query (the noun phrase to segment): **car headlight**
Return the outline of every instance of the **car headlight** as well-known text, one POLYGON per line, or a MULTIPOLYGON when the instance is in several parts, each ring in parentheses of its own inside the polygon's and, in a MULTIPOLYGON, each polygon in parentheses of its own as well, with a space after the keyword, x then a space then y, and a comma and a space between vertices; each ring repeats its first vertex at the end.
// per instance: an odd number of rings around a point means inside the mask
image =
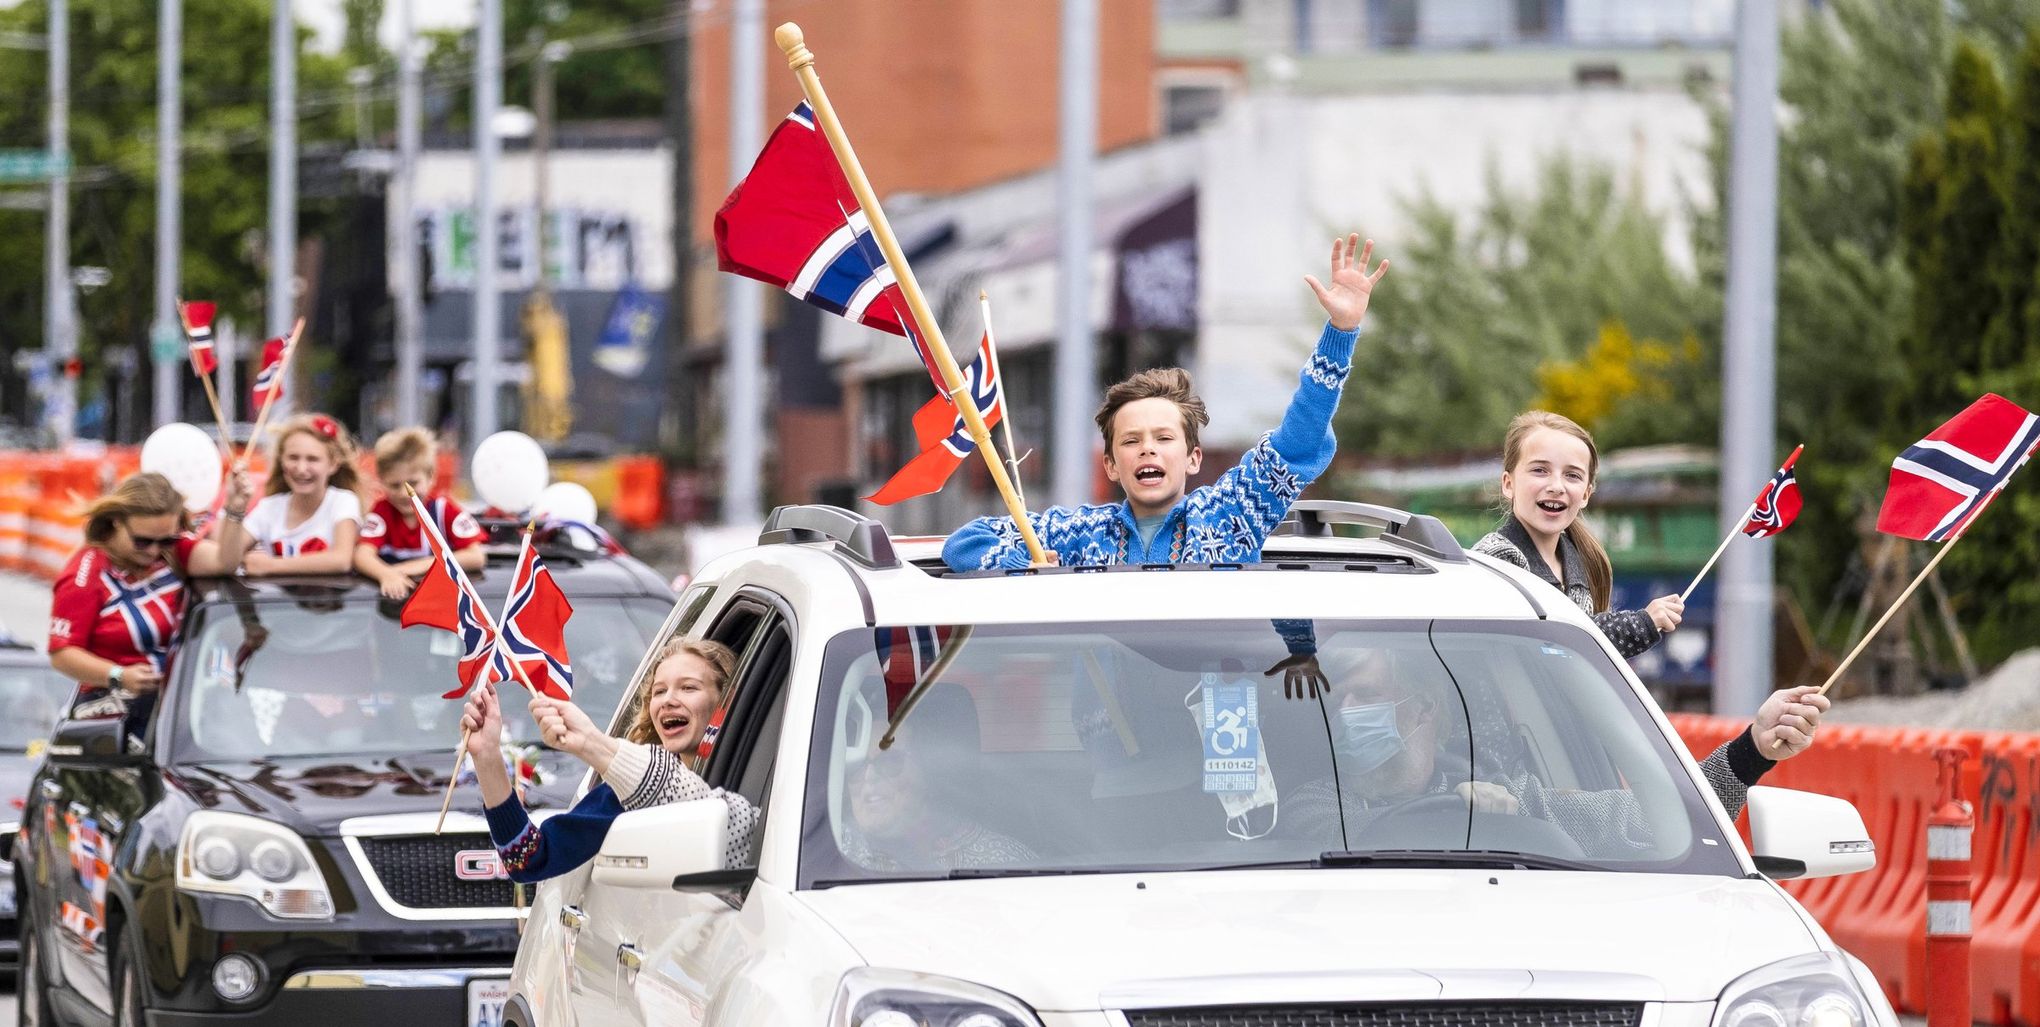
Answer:
POLYGON ((1804 955, 1773 963, 1741 976, 1724 991, 1716 1008, 1715 1027, 1869 1027, 1886 1021, 1860 987, 1848 963, 1838 954, 1821 952, 1804 955))
POLYGON ((1033 1011, 1012 996, 969 982, 922 973, 876 968, 858 968, 848 971, 841 980, 828 1024, 838 1027, 1040 1027, 1040 1021, 1033 1011))
POLYGON ((197 811, 186 820, 178 849, 176 883, 181 891, 237 895, 253 899, 272 916, 289 919, 330 919, 335 909, 330 889, 303 838, 287 828, 250 816, 216 811, 197 811))

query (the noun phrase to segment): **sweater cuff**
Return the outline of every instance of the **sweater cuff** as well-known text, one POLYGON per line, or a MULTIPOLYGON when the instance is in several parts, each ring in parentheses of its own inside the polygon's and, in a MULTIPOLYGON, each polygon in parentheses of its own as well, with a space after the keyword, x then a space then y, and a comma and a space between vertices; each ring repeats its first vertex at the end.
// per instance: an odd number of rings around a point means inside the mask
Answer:
POLYGON ((1755 786, 1766 772, 1775 766, 1777 762, 1763 756, 1753 737, 1753 725, 1727 744, 1727 760, 1737 779, 1747 786, 1755 786))
POLYGON ((619 741, 615 753, 602 776, 621 800, 634 795, 644 782, 650 767, 649 746, 627 741, 619 741))
POLYGON ((1342 371, 1350 368, 1353 354, 1360 331, 1358 328, 1349 332, 1340 330, 1327 321, 1316 346, 1314 355, 1330 362, 1342 371))
POLYGON ((530 827, 532 823, 525 808, 513 793, 501 803, 484 810, 493 844, 500 848, 512 844, 524 830, 530 827))

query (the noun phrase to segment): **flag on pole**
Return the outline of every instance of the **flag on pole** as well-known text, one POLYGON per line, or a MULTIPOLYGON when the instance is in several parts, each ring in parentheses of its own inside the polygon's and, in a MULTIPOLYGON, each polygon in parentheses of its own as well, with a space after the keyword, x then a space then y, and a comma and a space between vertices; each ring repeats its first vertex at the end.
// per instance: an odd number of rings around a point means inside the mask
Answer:
POLYGON ((461 639, 461 652, 457 662, 458 686, 442 697, 457 700, 478 683, 514 678, 498 644, 496 627, 489 621, 484 604, 416 494, 411 497, 434 558, 433 566, 425 572, 400 612, 400 626, 424 625, 452 632, 461 639))
POLYGON ((501 647, 524 668, 527 677, 540 692, 557 699, 572 700, 573 674, 564 637, 564 626, 572 614, 572 607, 532 544, 531 533, 526 531, 501 621, 501 647))
MULTIPOLYGON (((938 491, 961 464, 974 452, 976 447, 954 402, 947 395, 939 394, 918 409, 913 418, 914 434, 922 450, 866 500, 883 506, 938 491)), ((988 429, 997 425, 1003 417, 1003 384, 998 378, 989 334, 982 338, 976 359, 964 371, 967 391, 980 412, 988 429)))
POLYGON ((284 386, 281 374, 281 366, 286 343, 281 337, 267 340, 262 351, 260 367, 251 387, 251 409, 259 411, 272 402, 282 398, 284 386))
POLYGON ((213 322, 216 315, 216 304, 212 302, 196 301, 181 304, 181 315, 187 337, 189 358, 195 373, 200 376, 210 376, 216 372, 218 364, 214 344, 213 322))
POLYGON ((1802 508, 1802 501, 1793 468, 1803 449, 1803 445, 1796 448, 1760 493, 1753 505, 1751 512, 1741 530, 1747 536, 1760 538, 1776 535, 1791 525, 1802 508))
POLYGON ((1997 394, 1987 394, 1906 450, 1892 464, 1887 491, 1876 524, 1880 532, 1922 541, 1949 541, 1960 536, 1974 517, 2040 446, 2040 418, 1997 394))

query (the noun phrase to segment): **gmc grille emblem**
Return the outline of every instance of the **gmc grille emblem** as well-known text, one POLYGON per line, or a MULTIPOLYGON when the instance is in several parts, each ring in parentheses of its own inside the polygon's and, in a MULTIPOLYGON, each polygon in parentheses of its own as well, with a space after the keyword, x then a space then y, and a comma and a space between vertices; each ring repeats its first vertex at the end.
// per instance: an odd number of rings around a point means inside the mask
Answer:
POLYGON ((467 881, 507 880, 508 876, 496 850, 464 850, 456 853, 454 872, 457 879, 467 881))

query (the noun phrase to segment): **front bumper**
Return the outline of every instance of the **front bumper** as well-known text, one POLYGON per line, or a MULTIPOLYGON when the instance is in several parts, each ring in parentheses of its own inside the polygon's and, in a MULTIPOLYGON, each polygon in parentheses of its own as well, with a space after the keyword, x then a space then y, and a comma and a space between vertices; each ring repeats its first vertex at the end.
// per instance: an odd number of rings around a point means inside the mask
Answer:
POLYGON ((224 1012, 150 1010, 146 1020, 154 1027, 194 1027, 225 1024, 300 1027, 308 1023, 382 1023, 460 1027, 468 1022, 468 983, 479 980, 508 979, 508 966, 485 967, 304 970, 289 976, 266 1003, 224 1012))

